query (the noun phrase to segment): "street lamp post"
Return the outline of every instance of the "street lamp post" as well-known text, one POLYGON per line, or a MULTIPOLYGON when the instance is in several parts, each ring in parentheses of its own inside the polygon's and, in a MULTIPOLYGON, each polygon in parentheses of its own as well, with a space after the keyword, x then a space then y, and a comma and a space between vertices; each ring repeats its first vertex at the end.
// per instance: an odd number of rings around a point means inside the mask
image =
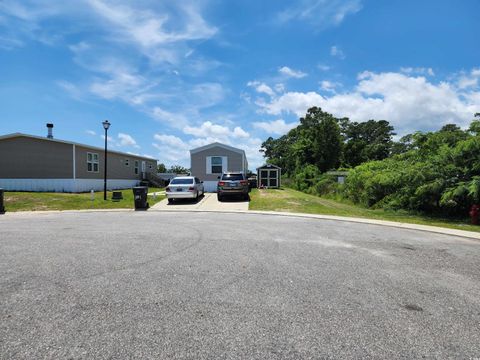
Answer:
POLYGON ((104 163, 104 200, 107 200, 107 132, 110 126, 110 124, 108 120, 104 120, 106 121, 102 122, 105 132, 105 144, 104 163))

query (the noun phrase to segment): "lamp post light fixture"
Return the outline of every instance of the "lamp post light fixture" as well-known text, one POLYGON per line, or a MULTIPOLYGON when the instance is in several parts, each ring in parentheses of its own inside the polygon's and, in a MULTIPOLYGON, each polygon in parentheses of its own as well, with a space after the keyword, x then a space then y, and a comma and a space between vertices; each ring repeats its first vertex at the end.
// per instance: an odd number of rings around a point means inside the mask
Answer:
POLYGON ((104 163, 104 200, 107 200, 107 137, 108 139, 107 133, 110 126, 111 125, 108 120, 104 120, 106 121, 102 122, 105 132, 105 144, 104 163))

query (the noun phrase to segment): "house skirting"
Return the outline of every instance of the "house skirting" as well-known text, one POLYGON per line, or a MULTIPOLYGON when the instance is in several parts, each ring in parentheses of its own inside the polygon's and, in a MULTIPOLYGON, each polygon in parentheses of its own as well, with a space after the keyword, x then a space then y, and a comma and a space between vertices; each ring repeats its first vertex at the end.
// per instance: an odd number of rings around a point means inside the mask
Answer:
POLYGON ((203 186, 204 184, 204 191, 207 192, 217 192, 217 187, 218 181, 204 181, 203 186))
MULTIPOLYGON (((103 179, 0 179, 0 188, 9 191, 21 191, 44 192, 88 192, 92 190, 97 191, 103 190, 104 184, 103 179)), ((107 180, 107 189, 112 190, 130 188, 139 184, 139 180, 115 179, 107 180)))

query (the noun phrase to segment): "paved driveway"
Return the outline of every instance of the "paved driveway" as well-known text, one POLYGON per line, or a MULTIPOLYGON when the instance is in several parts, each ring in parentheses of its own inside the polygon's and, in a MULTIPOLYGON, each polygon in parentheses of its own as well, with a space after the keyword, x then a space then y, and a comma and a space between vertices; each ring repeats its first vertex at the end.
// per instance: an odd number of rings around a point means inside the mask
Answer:
POLYGON ((451 358, 472 359, 480 357, 480 241, 416 231, 337 221, 247 214, 155 212, 77 213, 10 215, 0 216, 0 359, 222 359, 419 358, 451 358))
POLYGON ((249 201, 247 201, 235 198, 227 199, 221 202, 217 201, 216 193, 206 193, 197 201, 186 199, 176 201, 172 204, 168 204, 167 198, 164 200, 151 207, 152 210, 219 210, 229 211, 227 210, 248 210, 249 201))

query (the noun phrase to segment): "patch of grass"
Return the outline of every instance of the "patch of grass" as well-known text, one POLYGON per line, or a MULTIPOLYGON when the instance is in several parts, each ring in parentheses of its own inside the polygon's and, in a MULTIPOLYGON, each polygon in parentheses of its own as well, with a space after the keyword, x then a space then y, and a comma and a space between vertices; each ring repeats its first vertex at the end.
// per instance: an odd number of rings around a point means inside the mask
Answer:
POLYGON ((288 188, 281 189, 253 189, 250 194, 251 202, 250 200, 249 210, 258 210, 305 213, 365 218, 409 223, 444 227, 471 231, 480 232, 480 226, 470 225, 467 218, 465 221, 458 221, 447 219, 443 219, 421 215, 416 215, 403 211, 390 211, 379 209, 367 209, 345 201, 340 201, 329 199, 307 194, 288 188))
MULTIPOLYGON (((92 202, 90 193, 59 193, 37 192, 5 192, 5 208, 7 212, 24 211, 59 210, 77 210, 100 209, 116 209, 121 208, 130 209, 134 209, 134 199, 132 189, 126 189, 122 190, 115 190, 123 192, 123 200, 113 202, 111 199, 113 192, 107 192, 107 201, 103 201, 103 191, 94 193, 94 199, 92 202)), ((148 196, 148 201, 151 206, 165 198, 166 196, 162 195, 155 198, 148 196)), ((149 188, 149 193, 165 190, 163 188, 149 188)))

